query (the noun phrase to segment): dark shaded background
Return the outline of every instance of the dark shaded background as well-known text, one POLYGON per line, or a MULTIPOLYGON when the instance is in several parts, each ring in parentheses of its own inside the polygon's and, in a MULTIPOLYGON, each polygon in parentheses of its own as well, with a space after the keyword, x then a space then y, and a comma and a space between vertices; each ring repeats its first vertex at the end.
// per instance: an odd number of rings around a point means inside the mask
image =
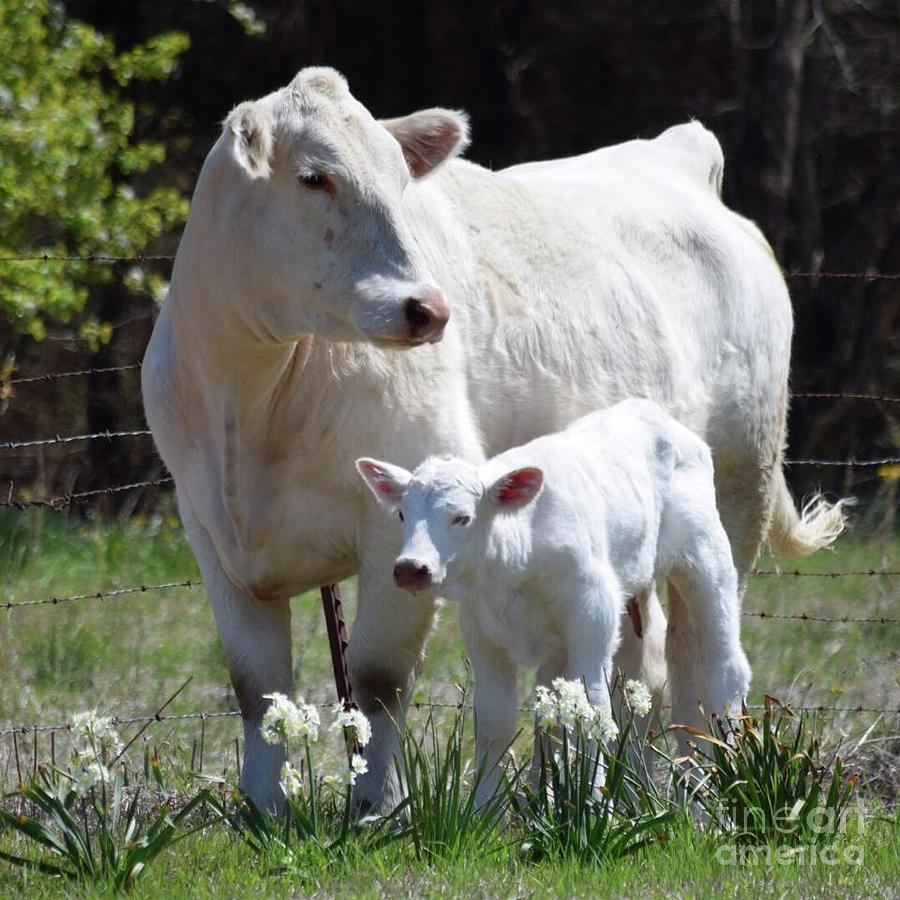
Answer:
MULTIPOLYGON (((355 3, 344 0, 257 0, 250 4, 267 28, 262 37, 249 37, 224 3, 201 0, 70 0, 68 11, 114 37, 120 50, 163 30, 185 30, 193 42, 174 78, 162 85, 137 85, 138 133, 167 140, 169 160, 155 177, 189 192, 223 117, 234 104, 284 85, 302 65, 329 64, 344 72, 355 95, 377 115, 388 116, 435 104, 463 108, 471 114, 474 142, 467 156, 494 169, 534 158, 564 156, 639 136, 650 137, 674 123, 697 117, 718 135, 726 152, 725 197, 729 205, 760 223, 788 272, 900 272, 900 7, 894 2, 802 0, 603 0, 355 3)), ((796 319, 792 389, 900 393, 900 280, 790 278, 796 319)), ((3 434, 18 438, 142 426, 137 375, 123 373, 17 389, 16 400, 0 418, 3 434)), ((147 438, 12 454, 0 452, 0 479, 50 494, 158 476, 162 469, 147 438)), ((869 458, 897 453, 900 404, 796 400, 792 411, 790 457, 869 458)), ((90 358, 62 340, 23 348, 18 375, 91 365, 114 365, 139 359, 153 323, 153 302, 111 291, 92 300, 94 313, 117 325, 112 343, 90 358)), ((875 469, 797 468, 790 472, 796 492, 804 493, 816 485, 869 498, 880 522, 892 521, 897 483, 875 469)), ((156 501, 154 493, 133 492, 99 505, 124 511, 156 501)), ((177 235, 157 249, 169 253, 177 244, 177 235)))

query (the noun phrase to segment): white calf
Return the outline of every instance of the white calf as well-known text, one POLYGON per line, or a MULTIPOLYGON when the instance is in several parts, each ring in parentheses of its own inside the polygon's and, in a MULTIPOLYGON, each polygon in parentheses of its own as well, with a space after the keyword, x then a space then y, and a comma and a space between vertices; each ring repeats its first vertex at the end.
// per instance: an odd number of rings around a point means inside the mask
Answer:
POLYGON ((462 631, 474 670, 478 757, 492 773, 481 789, 488 796, 499 779, 498 763, 514 735, 516 720, 516 670, 519 665, 537 666, 539 684, 558 676, 584 680, 592 703, 608 709, 612 658, 619 640, 619 623, 626 599, 651 592, 656 578, 669 578, 690 607, 667 636, 670 676, 674 722, 700 724, 699 703, 709 712, 736 714, 750 684, 750 669, 740 643, 738 581, 729 543, 716 508, 711 455, 707 444, 650 401, 630 400, 579 419, 564 430, 510 450, 477 467, 454 457, 429 457, 412 473, 395 465, 364 458, 356 466, 378 500, 403 520, 404 544, 393 571, 395 583, 406 590, 459 600, 462 631))

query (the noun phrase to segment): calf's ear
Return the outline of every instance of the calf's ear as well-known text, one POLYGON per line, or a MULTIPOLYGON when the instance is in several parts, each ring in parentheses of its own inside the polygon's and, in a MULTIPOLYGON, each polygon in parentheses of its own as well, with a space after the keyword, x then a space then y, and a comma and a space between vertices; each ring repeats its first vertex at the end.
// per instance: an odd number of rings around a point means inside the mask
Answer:
POLYGON ((356 461, 356 468, 366 484, 381 504, 391 511, 397 508, 410 479, 411 473, 401 467, 384 462, 368 458, 361 458, 356 461))
POLYGON ((522 508, 532 501, 539 493, 543 485, 543 473, 541 469, 536 467, 524 467, 509 472, 497 479, 488 490, 488 496, 492 504, 501 510, 514 510, 522 508))
POLYGON ((423 178, 448 159, 461 153, 469 145, 469 125, 467 116, 464 112, 437 108, 433 108, 413 113, 408 116, 386 120, 380 122, 400 144, 413 178, 423 178))
POLYGON ((247 101, 236 106, 225 120, 225 129, 231 138, 234 157, 241 167, 253 178, 265 178, 269 176, 274 142, 273 134, 274 124, 271 113, 265 106, 253 101, 247 101))

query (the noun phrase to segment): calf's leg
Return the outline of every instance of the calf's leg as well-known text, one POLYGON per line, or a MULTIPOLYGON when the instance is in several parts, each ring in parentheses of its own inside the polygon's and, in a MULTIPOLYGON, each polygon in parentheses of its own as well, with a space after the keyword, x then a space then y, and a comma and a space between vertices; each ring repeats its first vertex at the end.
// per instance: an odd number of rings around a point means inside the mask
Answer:
MULTIPOLYGON (((536 791, 540 782, 542 763, 549 760, 554 748, 554 741, 561 738, 558 727, 551 728, 541 727, 535 718, 532 764, 529 775, 529 784, 532 790, 536 791)), ((566 669, 564 656, 558 657, 552 654, 538 669, 536 675, 536 685, 541 685, 550 689, 555 678, 564 676, 566 669)))
MULTIPOLYGON (((620 612, 623 606, 622 592, 615 574, 601 563, 597 570, 587 574, 580 584, 571 586, 568 596, 582 598, 567 622, 566 642, 567 646, 566 677, 570 680, 580 680, 584 682, 589 700, 592 705, 611 715, 611 703, 610 688, 613 676, 612 667, 613 653, 619 641, 620 612)), ((597 782, 602 784, 605 774, 602 766, 597 769, 597 782)), ((597 747, 591 741, 587 751, 596 757, 597 747)))
POLYGON ((516 667, 504 649, 485 643, 463 607, 460 618, 466 648, 473 668, 474 679, 476 748, 477 764, 481 775, 476 790, 475 800, 477 808, 483 808, 495 797, 503 777, 502 762, 515 735, 518 714, 517 697, 516 667))
POLYGON ((702 727, 704 722, 698 707, 701 703, 705 714, 736 715, 749 688, 750 668, 740 642, 740 610, 738 577, 729 540, 718 514, 711 467, 705 459, 699 457, 696 465, 686 465, 673 476, 661 528, 661 558, 669 573, 669 629, 666 637, 674 722, 702 727))

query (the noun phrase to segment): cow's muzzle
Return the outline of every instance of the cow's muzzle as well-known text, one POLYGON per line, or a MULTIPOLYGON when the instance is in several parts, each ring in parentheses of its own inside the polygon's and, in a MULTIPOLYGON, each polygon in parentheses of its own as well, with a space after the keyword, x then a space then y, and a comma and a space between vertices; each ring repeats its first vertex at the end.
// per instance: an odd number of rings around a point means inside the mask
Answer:
POLYGON ((407 324, 409 340, 415 344, 424 343, 436 343, 441 340, 442 335, 450 315, 449 309, 443 296, 438 289, 430 289, 421 292, 419 296, 407 298, 404 305, 404 317, 407 324))

